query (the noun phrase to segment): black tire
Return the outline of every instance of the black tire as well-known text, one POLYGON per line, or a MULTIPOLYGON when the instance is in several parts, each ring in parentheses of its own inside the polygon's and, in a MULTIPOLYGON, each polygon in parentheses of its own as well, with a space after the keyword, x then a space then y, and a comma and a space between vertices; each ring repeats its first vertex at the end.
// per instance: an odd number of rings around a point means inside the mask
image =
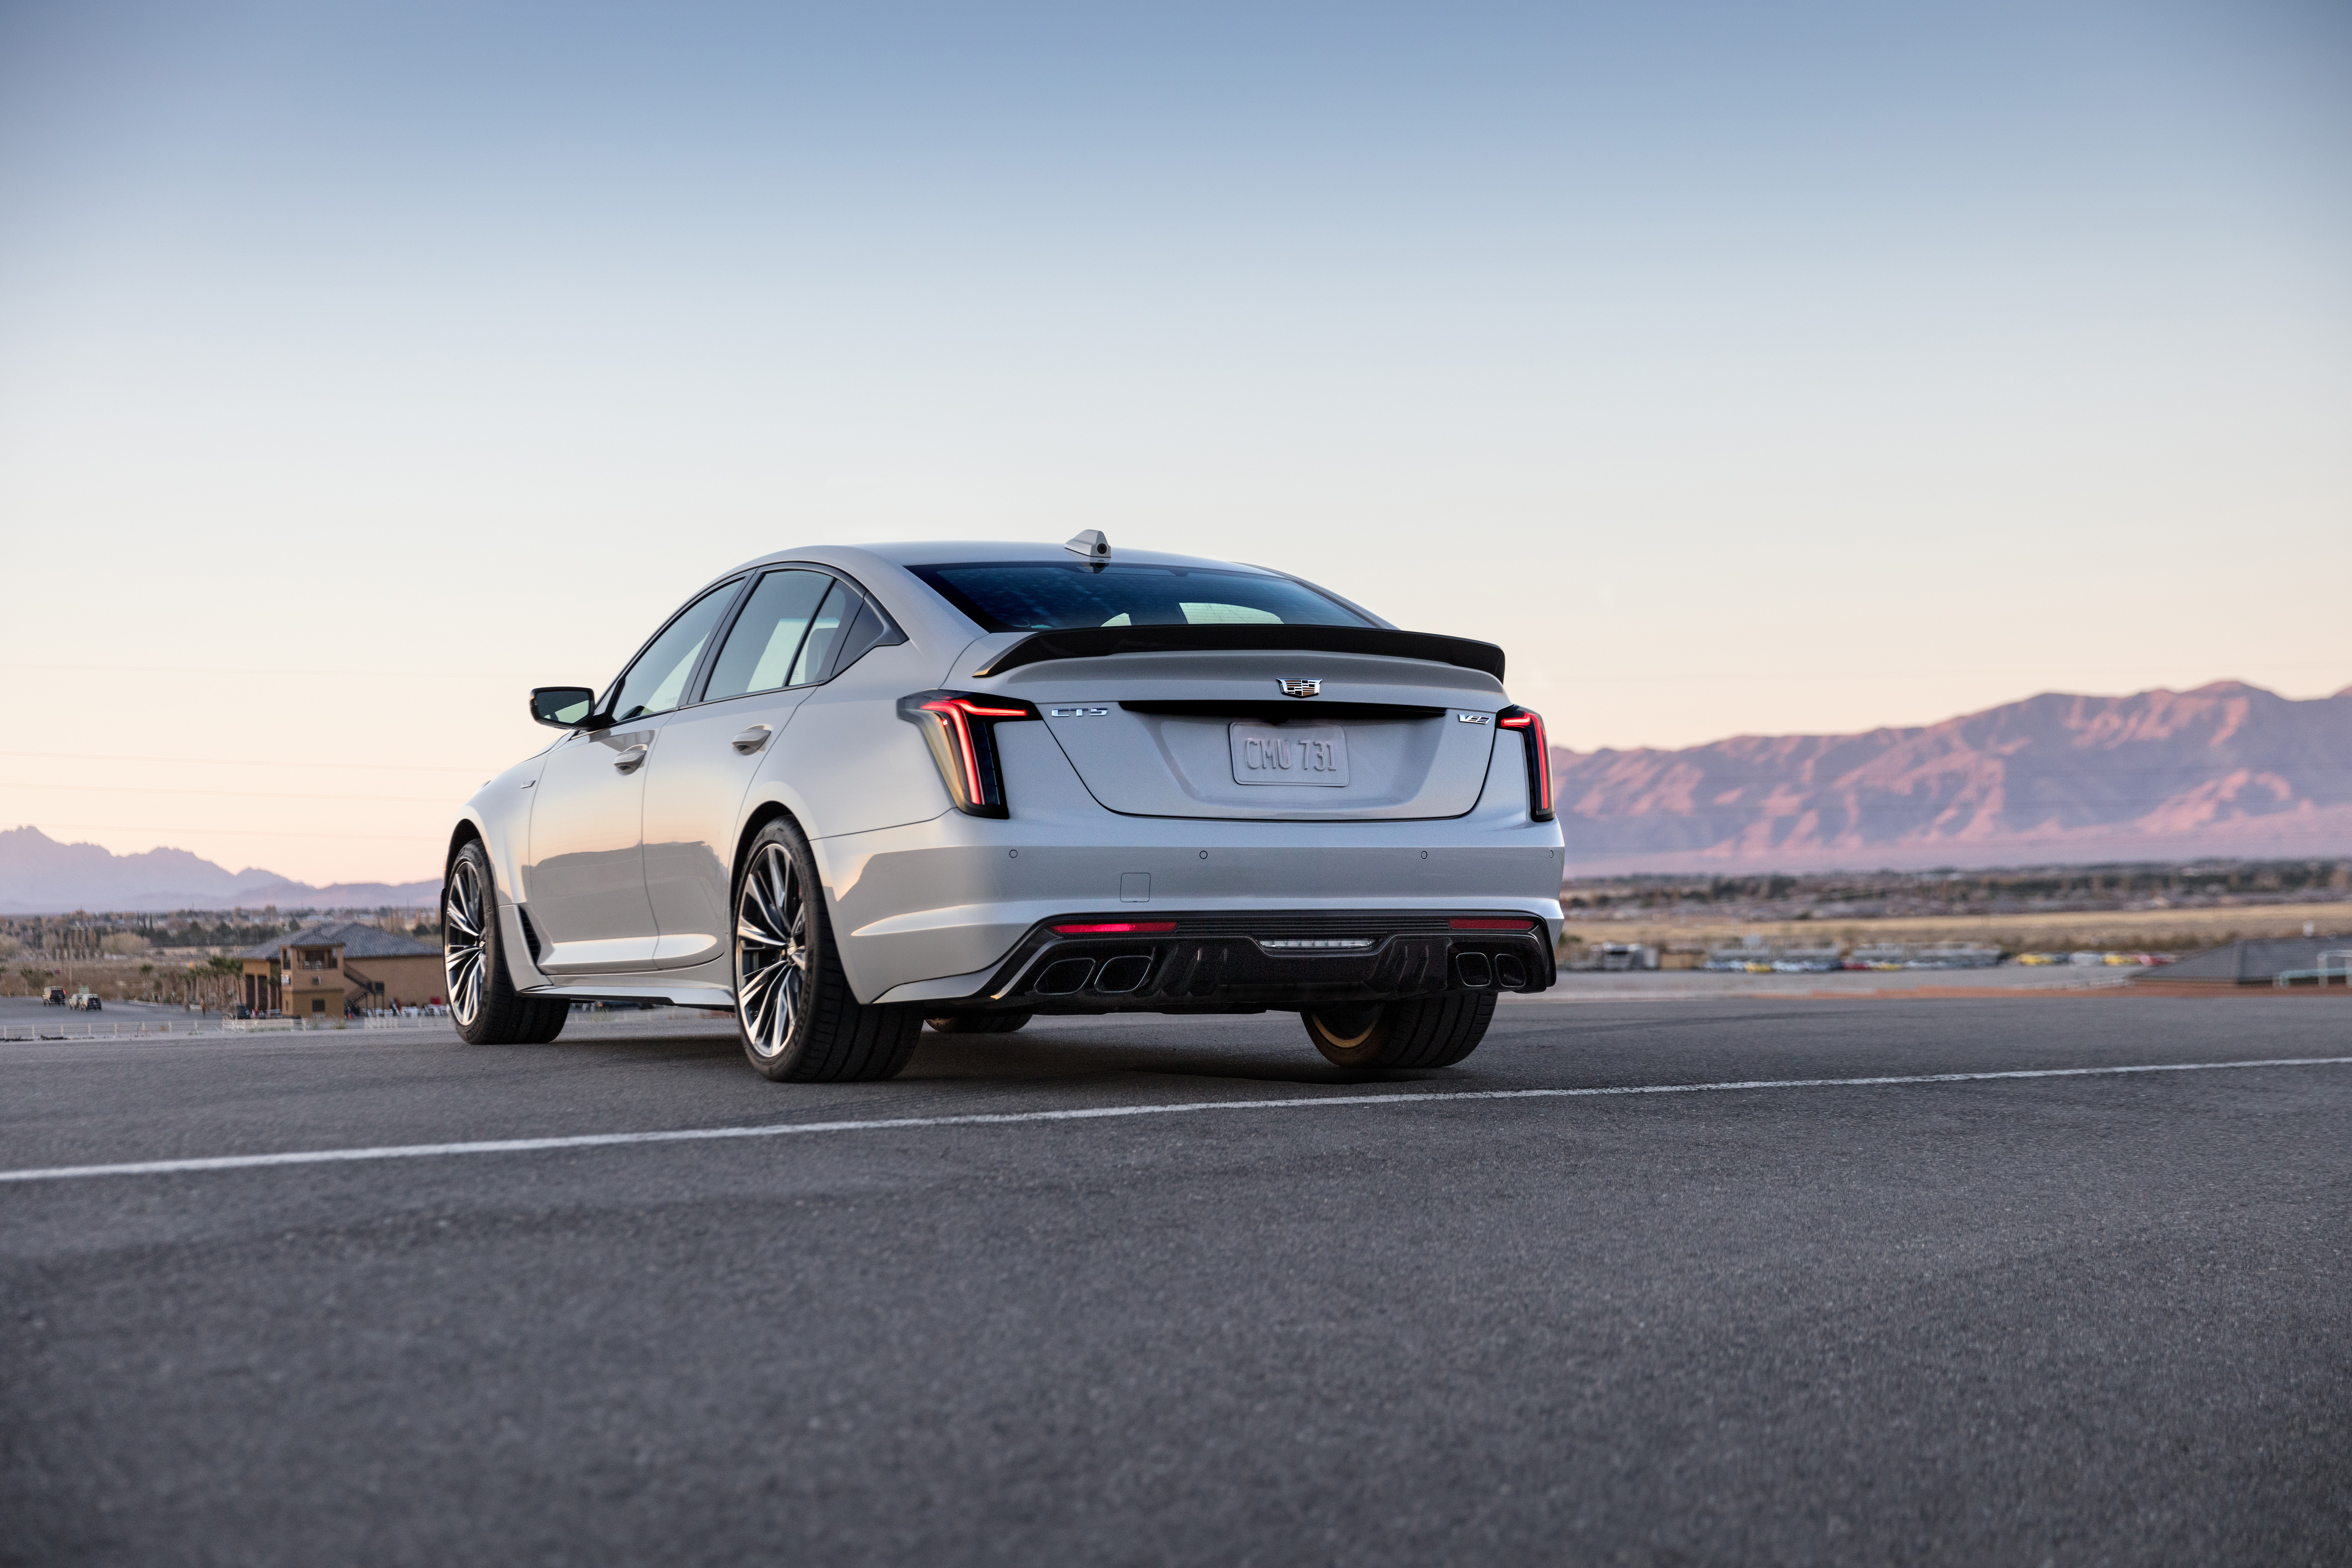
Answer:
POLYGON ((765 826, 748 847, 735 879, 736 932, 731 948, 740 1037, 751 1067, 772 1080, 814 1082, 873 1081, 893 1078, 907 1065, 920 1036, 922 1019, 919 1005, 880 1006, 858 1003, 841 966, 816 867, 805 838, 790 820, 779 819, 765 826))
POLYGON ((949 1034, 1009 1034, 1022 1029, 1032 1020, 1034 1013, 1025 1010, 952 1014, 929 1017, 926 1021, 933 1031, 949 1034))
POLYGON ((568 1017, 569 1005, 563 1000, 525 997, 515 989, 503 955, 494 880, 488 854, 479 840, 468 840, 453 858, 445 882, 441 908, 444 944, 445 996, 460 1037, 471 1044, 540 1044, 559 1037, 568 1017))
POLYGON ((1301 1012, 1309 1038, 1327 1060, 1339 1067, 1359 1069, 1420 1069, 1450 1067, 1466 1058, 1480 1045, 1496 1005, 1496 994, 1490 991, 1301 1012))

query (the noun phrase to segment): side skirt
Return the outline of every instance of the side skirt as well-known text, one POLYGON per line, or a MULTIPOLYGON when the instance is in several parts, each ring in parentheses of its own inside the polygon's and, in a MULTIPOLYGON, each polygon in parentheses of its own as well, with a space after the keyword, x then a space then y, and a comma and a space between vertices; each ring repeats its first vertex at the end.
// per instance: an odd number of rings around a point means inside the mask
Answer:
POLYGON ((540 986, 521 991, 520 994, 537 999, 555 999, 582 1003, 653 1003, 733 1012, 736 1005, 730 993, 717 987, 688 984, 658 985, 562 984, 540 986))

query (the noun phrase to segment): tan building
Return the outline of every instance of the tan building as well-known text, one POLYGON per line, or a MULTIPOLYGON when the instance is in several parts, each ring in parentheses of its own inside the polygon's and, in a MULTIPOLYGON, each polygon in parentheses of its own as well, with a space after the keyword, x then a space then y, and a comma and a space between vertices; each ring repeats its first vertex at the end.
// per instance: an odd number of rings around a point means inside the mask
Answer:
POLYGON ((321 924, 242 952, 243 1002, 257 1014, 278 1012, 291 1016, 341 1016, 350 1005, 366 1009, 423 1005, 442 1000, 446 982, 438 948, 360 922, 321 924))

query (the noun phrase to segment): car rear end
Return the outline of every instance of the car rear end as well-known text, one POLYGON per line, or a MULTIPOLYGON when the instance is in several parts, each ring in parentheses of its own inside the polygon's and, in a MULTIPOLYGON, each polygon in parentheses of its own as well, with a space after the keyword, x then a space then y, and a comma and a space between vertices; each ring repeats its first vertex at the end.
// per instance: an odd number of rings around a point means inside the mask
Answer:
MULTIPOLYGON (((1077 580, 1081 616, 1130 603, 1167 622, 1039 627, 992 614, 1025 589, 986 595, 987 577, 911 562, 911 574, 983 629, 931 690, 905 694, 896 707, 941 786, 954 807, 931 819, 820 842, 845 966, 861 998, 952 1009, 1062 1012, 1302 1009, 1542 989, 1553 983, 1561 838, 1551 813, 1541 720, 1507 700, 1499 650, 1482 643, 1402 632, 1280 574, 1147 556, 1136 567, 1174 574, 1181 623, 1155 588, 1077 580)), ((1029 563, 1059 574, 1087 567, 1029 563)))

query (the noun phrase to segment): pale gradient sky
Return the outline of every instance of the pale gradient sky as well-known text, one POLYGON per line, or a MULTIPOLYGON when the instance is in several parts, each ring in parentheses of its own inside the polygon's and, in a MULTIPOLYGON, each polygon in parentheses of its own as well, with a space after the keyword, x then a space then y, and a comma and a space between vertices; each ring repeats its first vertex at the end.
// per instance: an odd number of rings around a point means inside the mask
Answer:
POLYGON ((1417 627, 1493 638, 1510 650, 1513 690, 1579 748, 1928 721, 2047 689, 2113 692, 2233 677, 2309 696, 2351 682, 2352 11, 2323 4, 939 6, 136 5, 0 7, 0 514, 16 738, 0 759, 0 820, 130 851, 165 843, 313 880, 434 876, 452 803, 545 737, 520 716, 530 683, 599 683, 686 591, 742 558, 795 542, 1070 535, 1284 565, 1417 627))

